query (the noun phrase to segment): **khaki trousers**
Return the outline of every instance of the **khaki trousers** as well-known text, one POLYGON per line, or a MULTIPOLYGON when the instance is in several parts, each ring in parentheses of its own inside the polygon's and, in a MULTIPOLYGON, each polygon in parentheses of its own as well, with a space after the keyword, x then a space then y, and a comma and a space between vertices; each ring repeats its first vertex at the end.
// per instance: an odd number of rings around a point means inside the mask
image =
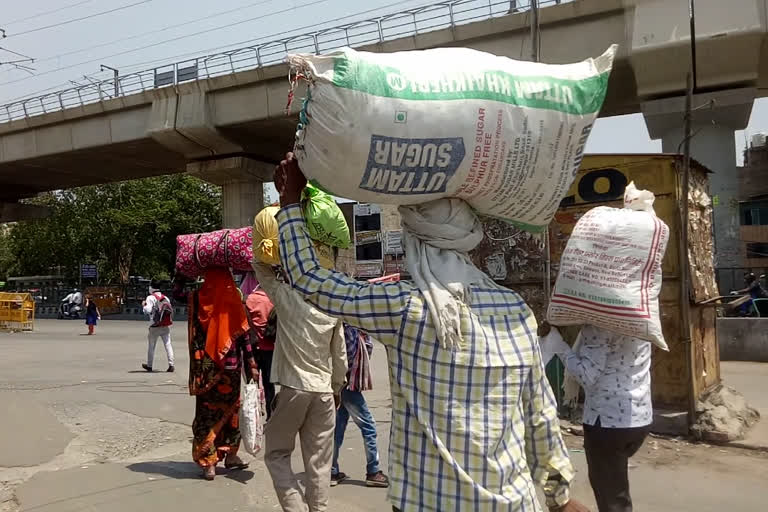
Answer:
POLYGON ((283 386, 275 398, 274 409, 265 429, 265 463, 270 473, 280 504, 285 512, 326 512, 328 506, 335 423, 335 408, 332 394, 307 392, 283 386), (305 493, 302 494, 291 466, 291 455, 294 450, 297 433, 299 437, 305 469, 305 493))

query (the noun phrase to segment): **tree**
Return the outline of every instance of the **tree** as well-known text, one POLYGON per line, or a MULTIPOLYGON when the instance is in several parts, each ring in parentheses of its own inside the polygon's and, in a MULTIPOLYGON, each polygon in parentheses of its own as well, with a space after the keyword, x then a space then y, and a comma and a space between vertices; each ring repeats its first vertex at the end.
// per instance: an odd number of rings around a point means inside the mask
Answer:
POLYGON ((7 240, 12 262, 7 272, 17 274, 40 274, 50 272, 53 267, 61 266, 68 277, 77 277, 79 264, 84 262, 97 263, 102 281, 126 284, 132 274, 158 278, 168 278, 173 271, 175 252, 175 239, 178 234, 215 230, 220 226, 221 202, 219 188, 187 175, 173 175, 46 193, 30 201, 50 207, 53 213, 48 219, 18 223, 12 227, 7 240))

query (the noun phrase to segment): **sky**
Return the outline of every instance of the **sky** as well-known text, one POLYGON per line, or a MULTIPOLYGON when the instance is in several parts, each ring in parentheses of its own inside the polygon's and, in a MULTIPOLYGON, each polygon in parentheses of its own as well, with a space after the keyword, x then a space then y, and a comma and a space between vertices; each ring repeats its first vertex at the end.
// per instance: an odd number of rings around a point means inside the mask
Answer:
MULTIPOLYGON (((0 106, 16 99, 72 86, 72 82, 87 83, 88 79, 111 78, 111 71, 100 72, 99 65, 104 64, 117 69, 124 74, 191 57, 310 32, 312 27, 325 28, 432 3, 437 0, 173 0, 1 0, 0 29, 5 29, 6 37, 0 39, 0 106), (4 63, 24 58, 16 54, 33 57, 36 61, 18 63, 35 69, 31 73, 4 63)), ((650 139, 641 114, 599 119, 587 144, 587 153, 647 153, 661 151, 661 143, 650 139)), ((755 101, 750 122, 746 130, 735 132, 738 163, 747 138, 758 132, 768 132, 768 98, 755 101)))

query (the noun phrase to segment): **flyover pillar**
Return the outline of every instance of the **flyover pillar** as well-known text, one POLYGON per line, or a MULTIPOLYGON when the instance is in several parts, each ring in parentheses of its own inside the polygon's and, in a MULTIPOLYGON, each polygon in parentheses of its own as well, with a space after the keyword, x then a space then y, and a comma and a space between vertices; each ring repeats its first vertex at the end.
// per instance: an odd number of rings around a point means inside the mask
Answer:
MULTIPOLYGON (((721 92, 693 95, 691 156, 712 171, 709 181, 712 200, 715 247, 715 267, 742 267, 738 187, 738 172, 736 164, 736 147, 734 131, 744 129, 748 124, 756 91, 752 89, 735 89, 721 92)), ((663 153, 682 153, 684 138, 685 97, 676 97, 645 102, 641 107, 651 139, 661 139, 663 153)))
POLYGON ((272 180, 274 165, 249 158, 239 156, 191 163, 186 166, 189 174, 196 176, 208 182, 222 187, 222 223, 224 228, 238 228, 252 225, 254 217, 264 206, 263 182, 272 180))

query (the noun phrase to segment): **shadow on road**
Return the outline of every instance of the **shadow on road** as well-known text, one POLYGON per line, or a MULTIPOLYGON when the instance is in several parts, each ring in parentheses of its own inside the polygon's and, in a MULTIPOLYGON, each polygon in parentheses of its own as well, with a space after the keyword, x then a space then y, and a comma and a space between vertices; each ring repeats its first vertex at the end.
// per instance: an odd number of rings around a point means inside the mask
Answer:
MULTIPOLYGON (((198 465, 193 462, 167 461, 152 461, 132 464, 127 466, 128 469, 134 472, 152 475, 158 475, 179 480, 202 480, 202 476, 201 470, 198 465)), ((217 468, 217 476, 223 477, 244 484, 251 480, 255 475, 253 471, 247 470, 227 470, 223 468, 217 468)))

